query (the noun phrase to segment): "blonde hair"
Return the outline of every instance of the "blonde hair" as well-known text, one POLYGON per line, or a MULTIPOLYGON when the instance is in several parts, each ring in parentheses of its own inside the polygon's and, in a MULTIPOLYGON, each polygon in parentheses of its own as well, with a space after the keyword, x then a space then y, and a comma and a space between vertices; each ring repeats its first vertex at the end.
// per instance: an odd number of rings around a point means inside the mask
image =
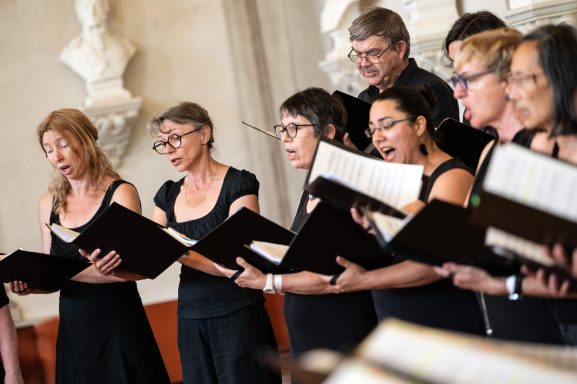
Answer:
MULTIPOLYGON (((40 146, 46 154, 43 144, 43 137, 46 132, 51 131, 59 133, 67 140, 71 150, 78 156, 80 163, 78 168, 88 173, 91 185, 95 188, 99 188, 106 177, 120 178, 119 174, 115 171, 105 154, 97 145, 98 130, 85 114, 76 109, 60 109, 49 113, 39 125, 37 129, 37 136, 40 146)), ((66 211, 66 197, 72 188, 69 182, 60 172, 56 172, 47 190, 54 195, 53 208, 58 213, 66 211)))
POLYGON ((475 58, 484 62, 486 70, 493 71, 499 76, 501 80, 505 80, 509 71, 513 53, 516 48, 521 41, 522 35, 519 31, 511 28, 501 28, 490 30, 472 35, 463 41, 455 61, 455 69, 475 58))

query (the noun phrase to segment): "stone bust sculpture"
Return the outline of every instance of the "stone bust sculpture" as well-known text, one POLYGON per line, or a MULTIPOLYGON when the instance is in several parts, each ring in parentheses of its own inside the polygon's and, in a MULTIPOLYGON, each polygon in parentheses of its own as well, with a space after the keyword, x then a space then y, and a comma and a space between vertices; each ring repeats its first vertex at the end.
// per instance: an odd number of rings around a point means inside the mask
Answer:
POLYGON ((60 60, 67 65, 86 82, 89 93, 93 90, 95 83, 111 81, 115 82, 119 81, 122 88, 122 76, 128 63, 135 51, 134 45, 128 40, 121 36, 111 34, 108 30, 106 22, 109 10, 109 0, 76 0, 75 6, 77 15, 82 27, 82 34, 73 39, 61 52, 60 60))

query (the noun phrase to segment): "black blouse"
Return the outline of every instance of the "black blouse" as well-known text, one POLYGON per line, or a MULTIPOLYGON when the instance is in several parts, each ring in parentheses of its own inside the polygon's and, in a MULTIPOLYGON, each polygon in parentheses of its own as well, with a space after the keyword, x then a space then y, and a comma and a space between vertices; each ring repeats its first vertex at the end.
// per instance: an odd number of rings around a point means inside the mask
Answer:
MULTIPOLYGON (((241 288, 228 278, 214 276, 183 265, 181 269, 179 289, 178 314, 179 318, 194 319, 207 318, 225 315, 236 311, 255 302, 263 302, 262 291, 241 288)), ((240 171, 230 166, 225 176, 216 204, 208 214, 200 218, 177 223, 174 212, 175 202, 185 178, 175 182, 171 180, 164 183, 159 190, 154 198, 155 205, 166 213, 167 225, 193 239, 200 239, 221 223, 228 218, 230 207, 235 200, 246 195, 258 195, 259 183, 253 174, 244 170, 240 171)))

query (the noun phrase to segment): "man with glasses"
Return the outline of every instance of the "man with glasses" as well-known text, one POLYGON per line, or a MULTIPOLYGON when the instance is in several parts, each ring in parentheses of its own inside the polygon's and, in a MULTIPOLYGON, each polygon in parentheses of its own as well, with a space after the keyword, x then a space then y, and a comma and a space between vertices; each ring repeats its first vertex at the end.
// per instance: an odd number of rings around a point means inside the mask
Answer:
POLYGON ((379 7, 374 7, 368 9, 354 20, 349 30, 352 47, 348 56, 356 65, 360 73, 370 86, 357 97, 362 100, 371 103, 383 90, 396 86, 416 87, 422 84, 428 84, 431 88, 436 100, 432 115, 436 127, 444 118, 451 117, 458 120, 459 111, 457 101, 453 98, 451 89, 447 83, 437 76, 419 67, 413 58, 409 58, 410 48, 410 37, 405 25, 400 16, 393 11, 379 7))

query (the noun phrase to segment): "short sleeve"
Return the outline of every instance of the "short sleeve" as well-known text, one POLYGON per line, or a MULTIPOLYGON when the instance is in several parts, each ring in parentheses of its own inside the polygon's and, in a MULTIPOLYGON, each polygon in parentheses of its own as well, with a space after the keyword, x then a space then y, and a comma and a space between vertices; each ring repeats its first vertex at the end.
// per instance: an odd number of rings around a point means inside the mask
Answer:
POLYGON ((259 182, 255 175, 245 170, 236 171, 231 181, 229 192, 228 196, 229 204, 231 204, 240 197, 248 195, 258 195, 259 189, 259 182))
POLYGON ((171 194, 175 182, 171 180, 165 182, 157 192, 154 197, 154 201, 155 205, 161 209, 166 213, 169 206, 171 194))
POLYGON ((5 289, 1 289, 0 292, 0 309, 9 303, 9 300, 5 291, 5 289))

